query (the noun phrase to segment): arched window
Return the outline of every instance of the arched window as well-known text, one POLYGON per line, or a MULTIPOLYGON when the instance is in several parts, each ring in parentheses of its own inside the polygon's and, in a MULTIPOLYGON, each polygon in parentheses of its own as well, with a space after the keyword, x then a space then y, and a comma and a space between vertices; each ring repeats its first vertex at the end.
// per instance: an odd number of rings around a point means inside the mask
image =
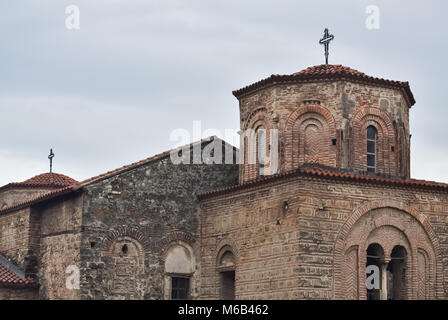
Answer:
POLYGON ((377 136, 378 138, 377 129, 373 126, 369 126, 367 129, 367 148, 366 152, 367 156, 367 171, 370 172, 374 172, 376 171, 377 149, 377 136))
POLYGON ((385 276, 384 271, 384 250, 378 243, 374 243, 369 245, 366 252, 366 269, 368 278, 366 284, 370 284, 366 286, 367 292, 367 300, 378 300, 385 299, 387 294, 383 285, 382 287, 383 280, 385 276))
POLYGON ((221 299, 226 300, 235 300, 235 257, 230 247, 226 246, 220 250, 220 252, 218 255, 218 263, 217 267, 220 277, 220 291, 221 299))
POLYGON ((263 176, 267 158, 266 150, 267 150, 266 146, 267 142, 266 131, 264 128, 260 127, 256 129, 257 139, 257 145, 256 149, 257 155, 257 173, 258 177, 263 176))
POLYGON ((183 245, 176 244, 169 248, 166 254, 165 261, 165 299, 190 299, 190 281, 195 271, 195 260, 191 248, 183 245))

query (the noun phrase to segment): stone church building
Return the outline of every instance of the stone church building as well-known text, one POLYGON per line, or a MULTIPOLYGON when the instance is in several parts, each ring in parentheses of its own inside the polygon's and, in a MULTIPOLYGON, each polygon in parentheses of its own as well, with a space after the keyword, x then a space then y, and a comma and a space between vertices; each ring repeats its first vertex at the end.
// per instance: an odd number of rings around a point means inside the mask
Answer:
MULTIPOLYGON (((243 164, 173 164, 169 151, 80 182, 61 174, 45 173, 19 183, 10 183, 0 188, 0 299, 445 299, 448 295, 448 184, 412 179, 410 173, 410 144, 409 109, 416 103, 408 83, 372 77, 341 65, 318 65, 290 75, 275 75, 233 92, 239 101, 241 130, 278 130, 278 168, 272 169, 269 164, 249 163, 246 156, 250 151, 243 140, 241 152, 215 137, 191 144, 188 148, 204 150, 213 144, 231 152, 233 157, 245 155, 243 164), (379 278, 375 287, 367 288, 366 281, 377 269, 379 278)), ((272 151, 269 139, 267 150, 272 151)))

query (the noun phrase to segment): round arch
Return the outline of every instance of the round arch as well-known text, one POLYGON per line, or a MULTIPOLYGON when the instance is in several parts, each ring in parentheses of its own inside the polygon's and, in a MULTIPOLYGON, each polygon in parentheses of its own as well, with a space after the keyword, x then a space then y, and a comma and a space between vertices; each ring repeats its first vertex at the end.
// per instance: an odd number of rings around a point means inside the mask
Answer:
MULTIPOLYGON (((434 261, 433 265, 434 277, 433 281, 435 293, 434 297, 441 297, 443 294, 443 270, 440 245, 436 235, 425 215, 420 213, 412 207, 403 202, 391 200, 379 200, 375 201, 370 201, 363 204, 356 208, 341 228, 334 247, 334 277, 333 282, 334 298, 341 299, 345 298, 344 278, 346 253, 355 246, 348 243, 350 234, 355 224, 364 216, 375 210, 386 209, 395 209, 400 211, 413 217, 429 239, 431 248, 423 248, 427 251, 433 251, 434 255, 433 259, 434 261)), ((391 226, 397 228, 409 238, 410 242, 415 244, 415 240, 411 239, 416 236, 411 233, 416 230, 410 230, 404 221, 401 226, 397 226, 398 222, 394 223, 391 219, 383 218, 375 222, 375 227, 371 231, 382 226, 391 226)), ((408 254, 414 255, 412 264, 413 276, 416 277, 417 264, 416 263, 417 248, 414 244, 413 251, 408 254)), ((365 274, 363 275, 362 268, 363 262, 365 265, 365 259, 359 258, 359 284, 365 279, 365 274)), ((366 232, 360 236, 359 243, 365 243, 370 232, 366 232)), ((417 297, 417 288, 412 288, 412 293, 409 297, 412 299, 417 297)), ((357 252, 362 252, 367 248, 359 247, 357 252)), ((358 297, 364 297, 361 290, 358 297)))

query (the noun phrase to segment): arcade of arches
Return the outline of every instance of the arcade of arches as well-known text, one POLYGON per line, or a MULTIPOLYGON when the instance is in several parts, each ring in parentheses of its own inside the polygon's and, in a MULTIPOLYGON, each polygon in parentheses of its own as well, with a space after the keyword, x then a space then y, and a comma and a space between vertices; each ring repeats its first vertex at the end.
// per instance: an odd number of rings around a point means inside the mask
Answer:
POLYGON ((342 271, 344 280, 340 279, 345 289, 341 298, 350 299, 394 300, 411 299, 429 299, 434 298, 435 287, 435 264, 436 258, 433 245, 423 225, 413 216, 396 208, 381 208, 372 210, 358 219, 352 227, 345 241, 342 271), (375 273, 379 276, 376 280, 375 273))

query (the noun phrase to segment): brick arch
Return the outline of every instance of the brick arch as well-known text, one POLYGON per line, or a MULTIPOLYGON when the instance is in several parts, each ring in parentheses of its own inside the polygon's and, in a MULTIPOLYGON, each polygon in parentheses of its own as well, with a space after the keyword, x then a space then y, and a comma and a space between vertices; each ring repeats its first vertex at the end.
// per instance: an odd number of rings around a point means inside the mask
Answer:
POLYGON ((286 122, 285 143, 285 166, 286 170, 291 170, 298 167, 305 162, 304 149, 304 143, 306 123, 312 121, 320 128, 319 132, 314 140, 319 139, 322 157, 319 159, 319 163, 331 166, 336 166, 336 162, 339 154, 337 146, 331 146, 331 139, 337 138, 337 132, 334 118, 331 112, 326 108, 316 103, 304 104, 290 114, 286 122))
MULTIPOLYGON (((345 267, 344 262, 348 237, 353 227, 358 220, 373 210, 388 208, 396 209, 412 216, 420 225, 426 234, 433 248, 422 247, 426 251, 430 249, 434 252, 434 269, 435 277, 434 281, 435 297, 442 297, 443 293, 443 269, 441 252, 441 248, 436 234, 426 216, 417 211, 414 207, 404 202, 393 200, 376 200, 366 202, 362 204, 353 211, 340 230, 334 248, 334 260, 333 267, 334 271, 333 288, 334 298, 339 299, 344 296, 344 271, 345 267)), ((390 225, 385 221, 381 221, 374 226, 379 227, 385 225, 390 225)), ((363 234, 361 241, 367 238, 369 234, 363 234)), ((400 230, 405 231, 406 227, 401 227, 400 230)), ((413 297, 416 297, 416 293, 413 291, 413 297)), ((409 234, 410 230, 405 234, 409 234)), ((409 239, 412 242, 416 242, 409 239)))
MULTIPOLYGON (((251 113, 245 121, 242 127, 244 131, 250 129, 257 131, 259 129, 266 129, 266 142, 268 146, 270 143, 270 137, 269 130, 272 128, 271 123, 265 108, 258 108, 251 113)), ((244 136, 244 140, 240 140, 240 144, 244 144, 244 164, 240 168, 240 181, 246 181, 256 179, 259 175, 258 171, 259 167, 258 163, 258 159, 256 158, 256 163, 248 163, 249 156, 249 152, 256 152, 255 148, 253 149, 248 147, 248 138, 244 136)), ((253 157, 257 157, 257 155, 252 153, 253 157)), ((269 149, 267 149, 267 153, 269 154, 269 149)))
POLYGON ((143 299, 145 291, 144 285, 145 281, 145 251, 146 251, 142 243, 143 239, 138 231, 128 228, 123 228, 121 232, 115 231, 111 232, 103 244, 102 251, 102 261, 106 264, 102 272, 105 280, 104 282, 111 297, 118 299, 143 299))
POLYGON ((374 108, 370 107, 372 108, 365 108, 361 109, 354 114, 353 119, 352 121, 354 125, 362 122, 363 119, 368 116, 373 116, 381 119, 384 121, 385 125, 389 132, 393 132, 393 124, 390 118, 387 113, 382 110, 378 108, 374 108))
POLYGON ((268 116, 266 108, 262 107, 263 108, 258 108, 251 112, 247 118, 244 122, 241 129, 245 130, 249 128, 255 129, 253 125, 257 122, 262 122, 265 126, 265 128, 268 124, 268 116))
POLYGON ((196 242, 196 240, 194 236, 188 233, 187 233, 180 231, 174 231, 176 232, 171 232, 166 235, 156 244, 156 248, 157 248, 159 252, 165 253, 166 251, 172 244, 182 242, 188 245, 192 248, 193 248, 196 242))
POLYGON ((116 241, 121 238, 126 238, 133 239, 142 249, 144 253, 149 252, 151 247, 150 241, 139 228, 124 226, 117 229, 114 229, 108 232, 102 243, 102 251, 109 252, 111 248, 116 241))
POLYGON ((397 134, 393 122, 387 113, 380 109, 376 108, 364 108, 357 111, 351 121, 351 132, 350 167, 356 170, 366 171, 366 130, 369 125, 373 126, 378 130, 377 161, 377 172, 392 175, 398 175, 399 171, 397 167, 396 156, 400 148, 396 146, 397 134), (396 148, 395 152, 390 151, 392 146, 396 148))
POLYGON ((234 254, 235 260, 235 267, 238 265, 239 261, 240 255, 238 247, 236 243, 233 239, 227 238, 225 238, 218 242, 218 243, 215 248, 214 256, 215 258, 215 262, 217 263, 220 256, 221 251, 225 248, 230 248, 232 253, 234 254))

